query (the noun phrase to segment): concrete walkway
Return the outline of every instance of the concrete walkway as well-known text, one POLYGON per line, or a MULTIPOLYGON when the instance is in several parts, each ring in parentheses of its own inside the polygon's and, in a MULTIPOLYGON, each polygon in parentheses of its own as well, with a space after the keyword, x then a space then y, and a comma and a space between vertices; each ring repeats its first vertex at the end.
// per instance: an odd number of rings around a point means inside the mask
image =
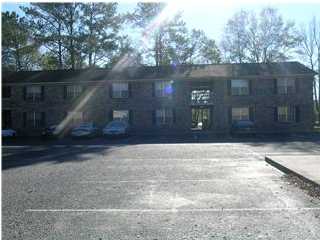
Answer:
POLYGON ((320 155, 276 155, 272 156, 265 156, 266 163, 267 162, 282 171, 286 173, 291 173, 297 175, 305 180, 314 184, 320 186, 320 155))

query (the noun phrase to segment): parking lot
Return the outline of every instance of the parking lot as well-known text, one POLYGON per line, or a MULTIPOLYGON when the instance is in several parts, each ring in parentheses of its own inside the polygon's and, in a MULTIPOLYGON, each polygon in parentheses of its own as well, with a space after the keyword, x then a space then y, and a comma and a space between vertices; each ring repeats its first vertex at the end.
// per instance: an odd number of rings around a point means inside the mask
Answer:
POLYGON ((264 141, 260 140, 234 141, 182 141, 149 139, 148 141, 130 140, 120 140, 105 142, 94 141, 91 145, 88 140, 75 143, 59 143, 3 146, 2 179, 2 239, 160 239, 309 239, 320 240, 320 198, 309 196, 306 191, 289 182, 282 172, 267 164, 264 160, 265 154, 320 154, 320 142, 316 140, 264 141))

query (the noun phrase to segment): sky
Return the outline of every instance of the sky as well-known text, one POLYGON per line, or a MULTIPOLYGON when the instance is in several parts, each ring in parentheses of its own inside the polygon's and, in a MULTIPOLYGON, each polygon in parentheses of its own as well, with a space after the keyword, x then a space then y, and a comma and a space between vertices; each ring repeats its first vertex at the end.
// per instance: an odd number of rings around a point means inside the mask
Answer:
MULTIPOLYGON (((295 0, 287 1, 264 1, 262 0, 258 1, 242 0, 234 1, 230 0, 210 1, 192 0, 194 1, 170 1, 169 3, 173 2, 176 8, 183 11, 183 18, 189 27, 203 30, 206 32, 207 36, 216 40, 219 41, 223 31, 223 29, 230 17, 236 12, 242 9, 247 10, 252 10, 258 12, 264 7, 273 7, 277 8, 283 17, 288 20, 294 20, 298 26, 309 22, 313 16, 317 16, 320 20, 320 1, 293 1, 295 0)), ((16 11, 19 15, 23 15, 23 12, 18 7, 22 5, 28 5, 28 3, 2 2, 2 11, 16 11)), ((118 1, 119 5, 119 11, 121 12, 132 11, 137 3, 132 1, 128 2, 118 1)))

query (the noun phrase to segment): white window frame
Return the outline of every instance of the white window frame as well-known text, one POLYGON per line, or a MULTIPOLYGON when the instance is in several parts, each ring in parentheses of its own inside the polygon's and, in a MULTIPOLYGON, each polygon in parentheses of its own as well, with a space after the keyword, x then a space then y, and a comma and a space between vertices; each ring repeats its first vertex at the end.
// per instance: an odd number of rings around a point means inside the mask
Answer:
POLYGON ((112 83, 112 98, 128 98, 129 96, 129 83, 127 82, 118 82, 116 83, 112 83))
POLYGON ((40 112, 27 112, 26 120, 27 122, 27 126, 34 128, 38 128, 42 126, 42 113, 40 112), (37 117, 38 115, 39 119, 37 119, 37 117), (31 123, 31 124, 28 123, 32 122, 31 123), (30 117, 31 115, 31 119, 30 117))
POLYGON ((290 122, 294 122, 295 120, 295 108, 291 106, 287 105, 282 105, 284 106, 278 106, 277 109, 277 118, 278 122, 285 122, 283 123, 290 122))
POLYGON ((249 95, 249 80, 245 79, 232 79, 231 82, 231 95, 236 96, 242 96, 249 95))
POLYGON ((168 108, 165 108, 161 109, 157 109, 155 113, 156 123, 157 126, 168 125, 172 125, 173 123, 173 109, 168 108))
POLYGON ((231 112, 232 117, 232 121, 249 120, 250 120, 250 108, 248 107, 232 107, 232 114, 231 112))
POLYGON ((154 92, 155 90, 155 96, 158 97, 171 97, 173 92, 173 81, 169 81, 170 80, 166 81, 156 81, 155 83, 155 87, 154 92))
POLYGON ((26 86, 26 99, 34 102, 41 100, 42 94, 42 87, 38 85, 33 85, 29 86, 26 86), (37 91, 34 90, 38 89, 37 90, 37 91))
POLYGON ((66 94, 67 98, 71 99, 80 96, 83 90, 83 86, 81 85, 67 85, 66 94))
POLYGON ((277 92, 278 94, 282 94, 286 95, 294 92, 296 86, 295 85, 295 79, 292 79, 284 78, 282 79, 277 79, 277 92))
POLYGON ((129 120, 129 110, 113 110, 112 112, 112 116, 113 120, 117 120, 125 122, 127 122, 128 124, 129 120), (125 116, 126 114, 126 117, 117 117, 114 115, 118 115, 117 114, 125 116))

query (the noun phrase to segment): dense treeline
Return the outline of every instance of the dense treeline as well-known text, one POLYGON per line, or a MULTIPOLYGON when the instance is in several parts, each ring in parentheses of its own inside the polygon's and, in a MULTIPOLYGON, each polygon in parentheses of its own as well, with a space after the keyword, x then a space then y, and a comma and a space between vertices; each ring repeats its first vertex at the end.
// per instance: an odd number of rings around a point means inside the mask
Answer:
POLYGON ((11 70, 48 69, 73 69, 91 67, 111 67, 124 58, 128 58, 130 64, 140 63, 150 65, 208 63, 231 62, 268 62, 289 60, 298 54, 314 69, 318 68, 318 60, 320 44, 319 22, 314 19, 310 22, 310 26, 297 29, 293 21, 284 21, 276 9, 270 8, 263 9, 258 13, 241 10, 229 19, 222 34, 221 41, 218 47, 214 39, 210 39, 201 29, 188 29, 181 13, 170 15, 162 16, 166 9, 166 3, 138 3, 132 12, 120 14, 117 3, 95 3, 32 3, 27 7, 21 7, 25 14, 22 18, 14 12, 2 12, 2 34, 3 38, 2 47, 2 68, 11 70), (136 34, 129 36, 128 28, 136 30, 136 34))
POLYGON ((21 7, 26 16, 20 18, 16 13, 2 12, 3 30, 3 42, 2 65, 3 69, 17 70, 46 69, 74 69, 98 66, 99 67, 111 67, 120 61, 132 64, 140 63, 154 65, 172 64, 213 63, 220 62, 220 53, 214 40, 207 37, 203 31, 195 29, 189 30, 180 13, 160 21, 156 19, 167 6, 162 3, 138 3, 133 12, 124 14, 118 13, 118 3, 31 3, 29 7, 21 7), (128 28, 135 28, 137 37, 128 36, 128 28))
MULTIPOLYGON (((248 62, 273 62, 290 60, 297 57, 315 71, 320 71, 320 22, 313 18, 308 25, 297 27, 293 21, 285 21, 276 9, 270 8, 263 9, 258 13, 241 10, 233 15, 228 21, 221 36, 219 47, 214 39, 210 39, 201 29, 188 29, 181 12, 172 16, 165 3, 138 3, 133 11, 120 14, 117 3, 83 3, 32 3, 27 7, 21 7, 25 14, 22 18, 14 12, 2 12, 2 69, 16 71, 42 69, 77 69, 91 67, 103 67, 108 68, 138 64, 152 65, 183 64, 195 64, 229 62, 239 63, 248 62)), ((315 79, 314 86, 316 108, 320 114, 319 91, 320 82, 315 79)))

